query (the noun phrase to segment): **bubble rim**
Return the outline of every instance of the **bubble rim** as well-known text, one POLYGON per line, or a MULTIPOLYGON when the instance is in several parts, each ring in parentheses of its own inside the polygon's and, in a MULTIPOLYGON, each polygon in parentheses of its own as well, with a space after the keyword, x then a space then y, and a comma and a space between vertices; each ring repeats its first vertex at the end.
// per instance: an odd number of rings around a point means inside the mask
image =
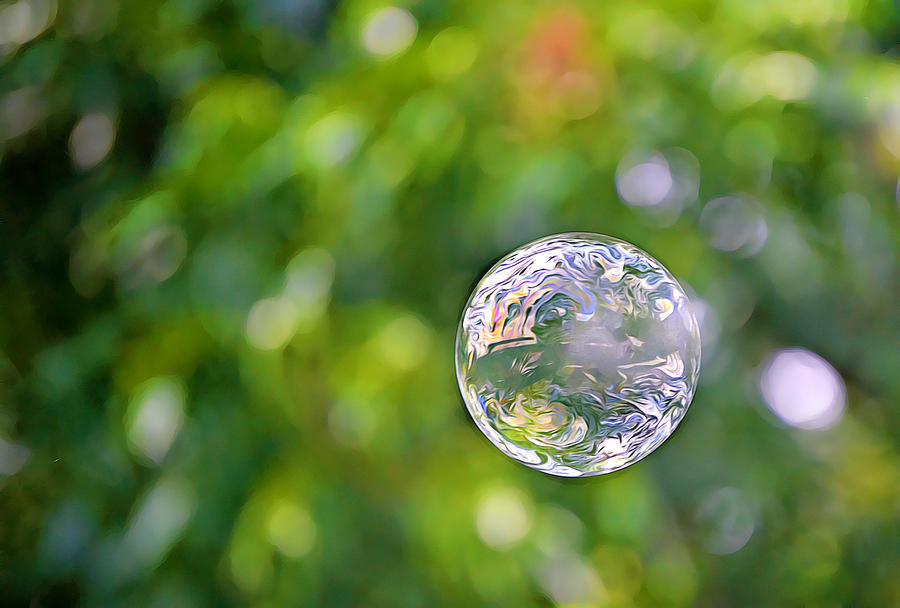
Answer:
MULTIPOLYGON (((462 308, 457 326, 453 357, 458 389, 467 413, 483 437, 507 458, 534 470, 556 477, 571 478, 593 477, 614 473, 636 464, 648 457, 668 441, 673 436, 688 413, 698 386, 702 361, 702 343, 699 324, 692 308, 690 295, 683 285, 665 265, 641 248, 625 240, 605 234, 582 231, 556 233, 538 238, 515 247, 495 262, 479 279, 474 285, 462 308), (680 288, 688 305, 687 313, 691 323, 690 334, 696 334, 696 362, 688 385, 690 390, 685 393, 684 413, 673 423, 671 432, 660 442, 634 460, 605 470, 581 472, 571 467, 565 467, 577 474, 568 475, 560 471, 552 471, 541 468, 540 463, 534 464, 518 459, 496 444, 487 430, 483 429, 473 414, 465 389, 465 384, 461 375, 459 351, 465 314, 485 279, 509 258, 521 250, 544 242, 559 239, 577 239, 604 244, 622 245, 647 258, 680 288)), ((504 445, 507 440, 494 429, 490 429, 504 445)))

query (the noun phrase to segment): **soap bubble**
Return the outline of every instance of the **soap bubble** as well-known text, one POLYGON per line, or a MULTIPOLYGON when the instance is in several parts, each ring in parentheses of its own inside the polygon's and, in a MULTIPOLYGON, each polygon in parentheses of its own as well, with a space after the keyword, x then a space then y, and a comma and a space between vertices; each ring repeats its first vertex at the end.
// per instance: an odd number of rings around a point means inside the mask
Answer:
POLYGON ((686 412, 695 390, 700 360, 700 335, 687 296, 671 273, 649 255, 627 242, 598 234, 570 233, 541 238, 508 254, 483 277, 468 300, 459 325, 456 346, 457 379, 468 411, 481 431, 506 455, 535 469, 555 475, 573 477, 603 474, 624 468, 646 456, 670 436, 686 412))

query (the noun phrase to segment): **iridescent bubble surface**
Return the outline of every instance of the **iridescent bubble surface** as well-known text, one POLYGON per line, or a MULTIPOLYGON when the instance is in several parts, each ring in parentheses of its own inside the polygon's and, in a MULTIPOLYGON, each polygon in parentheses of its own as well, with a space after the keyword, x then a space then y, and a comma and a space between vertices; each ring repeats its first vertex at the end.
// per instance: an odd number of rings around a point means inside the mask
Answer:
POLYGON ((568 233, 541 238, 508 254, 483 277, 468 300, 459 325, 456 344, 457 378, 467 409, 482 432, 506 455, 531 467, 555 475, 573 477, 602 474, 621 469, 643 458, 669 437, 684 416, 695 390, 700 360, 699 329, 684 291, 669 271, 636 246, 609 236, 587 233, 568 233))

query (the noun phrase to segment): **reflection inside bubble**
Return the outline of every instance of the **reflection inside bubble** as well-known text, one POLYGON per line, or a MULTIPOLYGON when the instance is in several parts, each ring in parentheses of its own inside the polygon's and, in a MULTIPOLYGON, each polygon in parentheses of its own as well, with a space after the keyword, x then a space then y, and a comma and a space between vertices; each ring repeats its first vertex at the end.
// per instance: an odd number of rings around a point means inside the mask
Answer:
POLYGON ((600 235, 573 233, 544 238, 515 251, 501 261, 481 280, 469 301, 459 327, 456 357, 458 381, 468 409, 482 432, 507 455, 536 469, 562 476, 594 475, 621 469, 647 455, 672 433, 684 414, 694 392, 699 367, 700 345, 698 326, 682 288, 664 267, 631 244, 600 235))

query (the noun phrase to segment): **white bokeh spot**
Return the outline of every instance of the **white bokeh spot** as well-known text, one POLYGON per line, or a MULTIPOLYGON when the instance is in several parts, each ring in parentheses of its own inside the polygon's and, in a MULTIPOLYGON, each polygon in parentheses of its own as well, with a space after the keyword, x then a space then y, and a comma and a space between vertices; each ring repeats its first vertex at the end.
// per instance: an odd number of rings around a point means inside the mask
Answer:
POLYGON ((817 354, 801 348, 791 348, 778 351, 772 355, 764 366, 760 379, 760 391, 763 399, 771 411, 787 424, 796 428, 810 430, 830 428, 839 422, 843 415, 846 404, 846 391, 844 383, 837 371, 824 359, 817 354))

